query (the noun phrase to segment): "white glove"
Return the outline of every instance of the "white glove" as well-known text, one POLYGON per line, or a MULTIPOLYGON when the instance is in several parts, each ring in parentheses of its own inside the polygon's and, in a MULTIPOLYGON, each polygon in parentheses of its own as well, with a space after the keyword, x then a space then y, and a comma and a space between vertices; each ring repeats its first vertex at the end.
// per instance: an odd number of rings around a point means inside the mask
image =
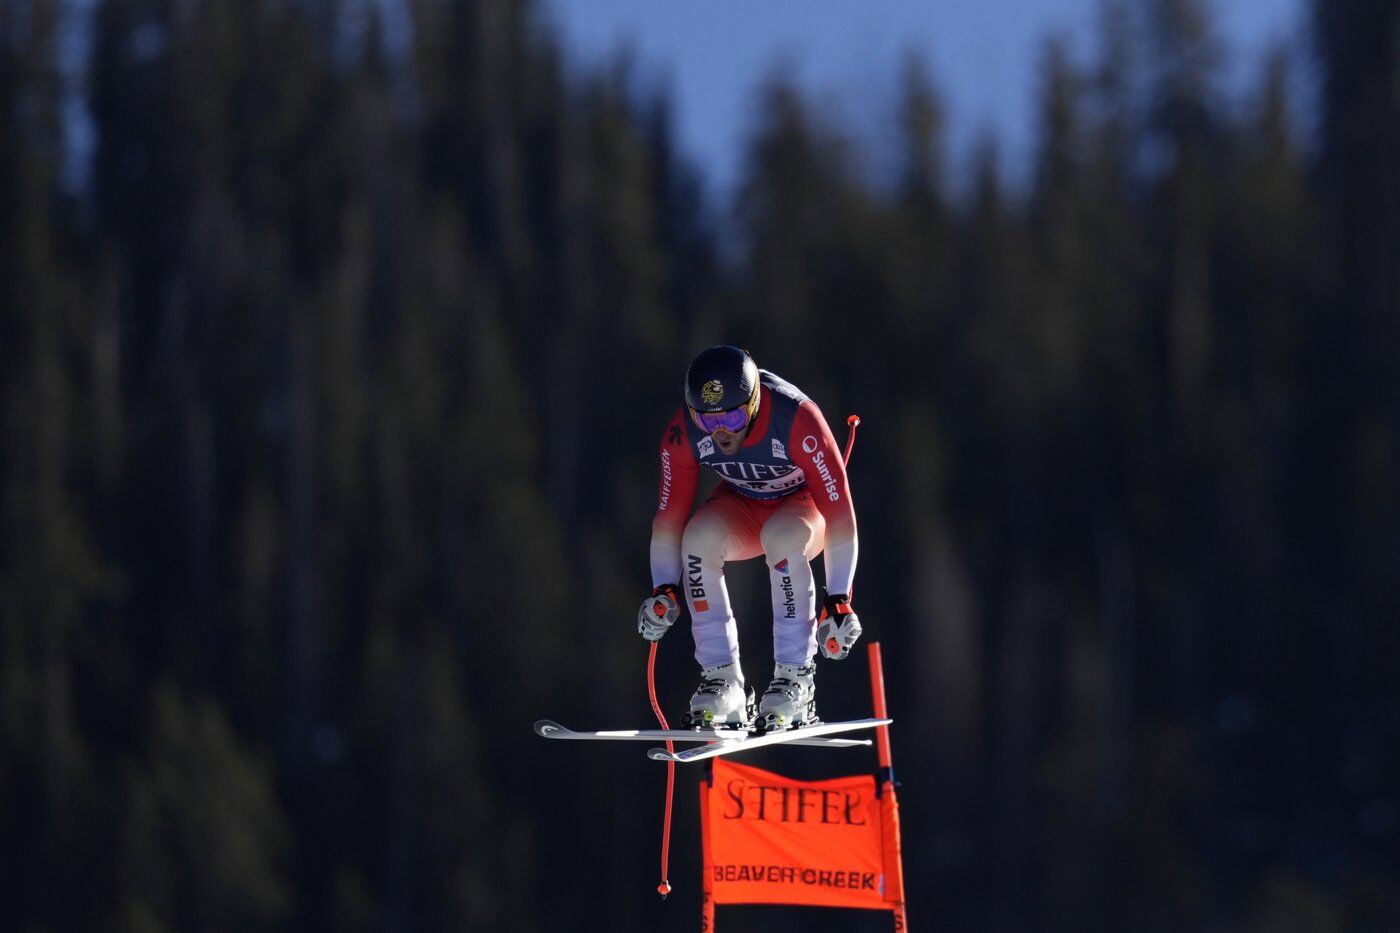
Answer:
POLYGON ((644 601, 638 612, 638 633, 647 640, 654 642, 662 638, 679 617, 680 607, 675 586, 671 584, 663 584, 655 589, 652 595, 644 601))
POLYGON ((817 643, 824 657, 834 660, 840 660, 845 658, 862 633, 862 629, 857 615, 849 606, 848 597, 844 594, 834 594, 828 596, 819 617, 819 623, 816 634, 817 643))

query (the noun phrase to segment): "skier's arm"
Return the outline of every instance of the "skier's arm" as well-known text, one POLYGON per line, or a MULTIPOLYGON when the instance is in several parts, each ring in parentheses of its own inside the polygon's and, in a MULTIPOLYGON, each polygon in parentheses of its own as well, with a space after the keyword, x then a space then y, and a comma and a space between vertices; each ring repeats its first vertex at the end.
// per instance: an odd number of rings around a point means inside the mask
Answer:
POLYGON ((653 519, 650 552, 652 583, 654 587, 678 583, 681 577, 681 539, 693 504, 698 481, 699 465, 686 438, 684 408, 678 409, 662 435, 659 451, 661 473, 657 513, 653 519))
POLYGON ((828 594, 851 595, 858 553, 858 539, 854 510, 848 485, 846 469, 840 449, 826 421, 814 402, 805 399, 800 405, 792 426, 788 449, 806 475, 807 487, 826 522, 825 565, 828 594))

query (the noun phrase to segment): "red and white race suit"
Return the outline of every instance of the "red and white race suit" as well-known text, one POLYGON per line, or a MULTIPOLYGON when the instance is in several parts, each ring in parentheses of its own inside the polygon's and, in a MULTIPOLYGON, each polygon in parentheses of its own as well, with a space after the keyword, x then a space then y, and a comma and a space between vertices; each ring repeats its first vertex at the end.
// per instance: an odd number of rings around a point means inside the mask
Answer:
POLYGON ((734 456, 726 456, 680 407, 663 433, 660 445, 661 484, 650 549, 653 586, 678 584, 690 609, 697 660, 703 668, 738 660, 737 629, 723 575, 724 562, 764 556, 770 573, 775 661, 802 665, 814 658, 817 603, 810 561, 824 550, 828 593, 851 593, 858 549, 856 524, 843 457, 819 408, 794 386, 769 371, 760 370, 760 406, 742 446, 734 456), (699 467, 713 469, 723 481, 692 517, 699 467))

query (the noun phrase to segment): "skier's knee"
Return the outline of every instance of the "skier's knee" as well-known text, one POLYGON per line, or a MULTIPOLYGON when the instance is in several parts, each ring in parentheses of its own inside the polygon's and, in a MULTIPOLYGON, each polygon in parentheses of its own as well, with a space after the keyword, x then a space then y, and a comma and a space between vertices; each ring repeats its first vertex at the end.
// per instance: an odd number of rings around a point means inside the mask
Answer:
POLYGON ((770 567, 783 560, 798 555, 805 556, 812 537, 811 530, 801 521, 776 519, 765 524, 760 534, 760 541, 770 567))
POLYGON ((702 513, 694 516, 686 526, 682 536, 682 547, 685 554, 698 556, 707 564, 717 564, 722 562, 723 548, 728 532, 727 526, 720 520, 702 513))

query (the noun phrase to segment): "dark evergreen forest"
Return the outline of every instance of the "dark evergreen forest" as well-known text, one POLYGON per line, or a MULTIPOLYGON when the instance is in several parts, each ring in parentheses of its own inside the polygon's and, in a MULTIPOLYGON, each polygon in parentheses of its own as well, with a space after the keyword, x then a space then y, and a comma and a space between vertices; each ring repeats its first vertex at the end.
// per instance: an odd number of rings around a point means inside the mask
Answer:
MULTIPOLYGON (((657 483, 656 444, 696 349, 737 342, 813 396, 838 428, 851 410, 865 418, 851 464, 862 546, 855 605, 886 656, 914 929, 1375 931, 1400 929, 1400 1, 1313 0, 1304 41, 1273 53, 1237 88, 1204 0, 1105 0, 1097 36, 1047 40, 1040 60, 1038 142, 1026 184, 1009 184, 992 137, 969 159, 948 151, 942 89, 915 57, 892 80, 879 139, 857 133, 780 70, 762 88, 734 196, 719 204, 678 145, 668 98, 623 57, 597 70, 572 64, 542 7, 524 0, 0 0, 0 928, 19 931, 450 930, 679 930, 699 928, 695 769, 681 769, 669 901, 654 895, 665 768, 630 746, 544 743, 529 726, 544 715, 578 728, 648 727, 644 642, 635 633, 657 483)), ((811 910, 720 908, 723 930, 885 930, 888 916, 811 910)), ((733 572, 751 680, 768 673, 766 589, 758 566, 733 572)), ((818 669, 825 717, 868 716, 864 656, 818 669)), ((753 761, 803 778, 874 769, 866 752, 789 749, 753 761)), ((661 642, 659 680, 667 712, 679 713, 696 682, 686 630, 661 642)))

